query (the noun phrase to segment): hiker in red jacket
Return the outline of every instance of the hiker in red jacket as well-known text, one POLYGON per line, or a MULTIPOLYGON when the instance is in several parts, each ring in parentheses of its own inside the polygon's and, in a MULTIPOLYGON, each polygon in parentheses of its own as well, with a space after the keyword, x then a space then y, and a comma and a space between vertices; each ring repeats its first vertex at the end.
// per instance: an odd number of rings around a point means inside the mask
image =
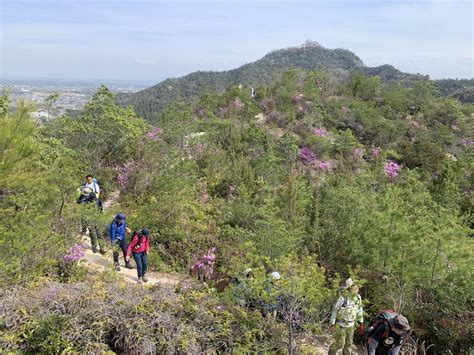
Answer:
POLYGON ((126 261, 128 262, 131 254, 132 254, 137 266, 137 273, 138 279, 137 283, 141 284, 148 281, 146 275, 148 263, 148 258, 150 246, 149 244, 150 236, 150 231, 145 228, 140 232, 136 233, 128 247, 126 255, 126 261))

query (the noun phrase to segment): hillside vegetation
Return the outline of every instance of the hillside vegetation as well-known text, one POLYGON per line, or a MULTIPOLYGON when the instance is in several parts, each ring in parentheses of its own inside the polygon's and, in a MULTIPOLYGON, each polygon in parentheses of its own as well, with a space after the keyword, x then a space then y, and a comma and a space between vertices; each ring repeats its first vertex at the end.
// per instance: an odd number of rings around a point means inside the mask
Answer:
MULTIPOLYGON (((320 69, 324 68, 331 71, 333 80, 346 83, 350 73, 357 70, 367 75, 380 77, 384 83, 399 82, 406 86, 412 85, 421 80, 428 80, 426 75, 404 73, 389 65, 384 65, 372 68, 364 65, 360 58, 350 51, 342 49, 327 49, 314 42, 309 42, 302 46, 277 50, 269 53, 257 61, 243 65, 235 69, 221 72, 201 71, 191 73, 183 77, 167 79, 149 88, 136 93, 122 94, 117 95, 117 104, 124 106, 132 105, 140 116, 153 121, 169 105, 180 99, 184 99, 188 102, 196 103, 203 90, 220 94, 225 91, 229 86, 241 84, 256 88, 261 85, 269 85, 281 79, 282 74, 291 67, 307 71, 320 69)), ((436 81, 443 96, 448 96, 466 88, 474 86, 474 79, 468 80, 459 80, 448 79, 436 81)), ((470 96, 457 96, 464 102, 473 102, 470 96)))
POLYGON ((326 330, 329 310, 341 280, 351 275, 360 285, 367 321, 384 308, 394 308, 407 316, 413 329, 407 347, 425 349, 430 345, 431 353, 462 353, 474 350, 473 205, 474 168, 473 105, 441 96, 435 84, 425 79, 408 88, 396 81, 386 86, 380 78, 354 73, 342 84, 327 70, 306 71, 294 69, 284 72, 278 82, 259 87, 256 98, 249 97, 250 87, 229 86, 221 95, 204 89, 195 104, 181 100, 163 110, 152 127, 131 109, 117 107, 109 90, 101 86, 80 117, 64 117, 38 127, 28 117, 29 106, 21 102, 17 112, 8 112, 6 96, 2 101, 0 156, 0 233, 4 255, 0 267, 2 297, 0 323, 0 350, 43 353, 110 351, 121 353, 190 352, 283 352, 316 353, 316 338, 326 330), (116 209, 96 217, 94 223, 105 226, 115 212, 124 212, 133 230, 146 226, 152 230, 151 268, 184 273, 212 247, 217 257, 206 283, 189 282, 172 291, 162 287, 138 288, 119 283, 112 272, 100 275, 89 274, 79 262, 67 263, 62 257, 76 241, 81 219, 91 215, 74 202, 74 192, 84 175, 90 172, 98 177, 105 191, 122 190, 116 209), (261 316, 259 307, 269 302, 263 287, 268 271, 281 272, 281 303, 276 321, 261 316), (239 305, 230 280, 250 266, 255 272, 251 296, 258 305, 254 311, 239 305))

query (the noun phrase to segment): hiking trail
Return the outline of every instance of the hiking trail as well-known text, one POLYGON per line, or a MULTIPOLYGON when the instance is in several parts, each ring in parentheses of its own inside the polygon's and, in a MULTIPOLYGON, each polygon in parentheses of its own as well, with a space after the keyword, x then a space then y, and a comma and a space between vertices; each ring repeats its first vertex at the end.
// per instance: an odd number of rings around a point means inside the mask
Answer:
MULTIPOLYGON (((86 247, 85 254, 85 258, 88 268, 103 271, 107 268, 113 268, 113 260, 110 248, 109 246, 106 250, 106 254, 102 255, 99 253, 93 253, 89 236, 84 236, 82 241, 86 247)), ((151 271, 147 273, 148 281, 149 282, 143 285, 153 285, 160 284, 170 286, 175 286, 182 280, 178 277, 170 274, 151 271)), ((134 267, 133 269, 128 269, 124 267, 123 258, 120 258, 120 262, 121 270, 117 273, 122 276, 125 281, 136 284, 137 280, 137 275, 136 266, 132 257, 131 262, 134 267)), ((107 200, 103 204, 103 209, 106 210, 114 206, 117 202, 121 192, 117 190, 112 192, 107 200)), ((105 243, 108 247, 110 243, 106 239, 105 243)))
MULTIPOLYGON (((110 247, 106 249, 106 254, 102 255, 99 253, 92 253, 90 238, 87 235, 83 237, 83 243, 86 247, 85 254, 85 259, 87 262, 87 267, 94 270, 103 271, 109 268, 114 268, 110 247)), ((149 282, 138 287, 143 287, 153 285, 161 285, 169 287, 173 287, 186 278, 185 276, 179 277, 175 275, 151 271, 147 273, 149 282)), ((137 285, 137 278, 135 261, 131 257, 131 262, 134 267, 133 269, 127 269, 124 265, 123 258, 119 258, 121 269, 118 273, 125 281, 137 285)), ((331 338, 330 334, 326 334, 319 337, 317 343, 313 344, 316 354, 327 354, 331 338)), ((103 204, 103 209, 106 210, 112 208, 117 202, 121 192, 117 190, 112 192, 107 200, 103 204)), ((353 354, 363 354, 364 352, 358 347, 354 345, 353 348, 353 354)), ((337 353, 338 355, 342 354, 341 349, 337 353)), ((106 240, 106 245, 109 246, 108 240, 106 240)))

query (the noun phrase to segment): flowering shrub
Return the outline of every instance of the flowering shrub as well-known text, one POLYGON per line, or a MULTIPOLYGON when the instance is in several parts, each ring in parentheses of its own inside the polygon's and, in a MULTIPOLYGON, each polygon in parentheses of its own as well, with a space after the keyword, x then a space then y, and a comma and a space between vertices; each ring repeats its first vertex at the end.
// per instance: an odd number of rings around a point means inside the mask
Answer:
POLYGON ((474 146, 474 140, 468 140, 464 138, 462 138, 461 140, 460 138, 459 145, 463 147, 470 146, 470 147, 474 146))
POLYGON ((156 127, 147 133, 146 134, 146 138, 153 141, 158 141, 160 138, 161 133, 162 135, 162 128, 158 127, 156 127))
POLYGON ((317 157, 315 153, 308 147, 304 147, 300 149, 299 148, 298 156, 301 161, 305 164, 309 164, 313 163, 317 161, 317 157))
POLYGON ((304 95, 301 93, 300 92, 296 93, 292 98, 292 100, 294 103, 298 103, 303 99, 304 95))
POLYGON ((393 180, 394 179, 398 176, 401 169, 401 167, 398 163, 391 161, 387 161, 385 164, 384 170, 386 175, 391 179, 393 180))
POLYGON ((85 251, 83 245, 77 243, 73 245, 63 257, 64 262, 72 263, 76 262, 82 259, 85 255, 85 251))
POLYGON ((378 157, 379 153, 379 148, 375 147, 372 147, 371 150, 371 156, 374 160, 375 159, 378 157))
POLYGON ((119 187, 123 189, 127 186, 128 180, 132 172, 133 163, 132 162, 128 162, 123 165, 123 166, 116 169, 118 171, 117 180, 119 187))
POLYGON ((283 352, 285 348, 280 340, 281 335, 275 323, 267 324, 259 314, 243 314, 242 308, 219 298, 210 289, 190 290, 180 290, 180 294, 166 284, 148 288, 128 286, 118 282, 105 282, 96 275, 90 275, 84 282, 64 284, 53 282, 44 283, 33 287, 18 286, 2 295, 1 311, 2 315, 2 334, 0 341, 1 353, 25 353, 48 354, 74 353, 79 354, 118 353, 123 354, 228 353, 238 348, 243 353, 263 353, 270 348, 283 352))
POLYGON ((319 168, 322 170, 326 171, 330 171, 332 170, 332 166, 331 162, 327 161, 325 162, 320 162, 319 164, 319 168))
POLYGON ((241 109, 244 105, 239 98, 235 98, 232 103, 233 108, 236 109, 241 109))
POLYGON ((324 128, 317 128, 315 129, 314 129, 313 133, 317 136, 322 137, 326 137, 328 135, 328 131, 324 128))
POLYGON ((359 148, 354 148, 352 151, 352 157, 357 160, 359 160, 363 158, 363 153, 364 155, 363 149, 359 148))
POLYGON ((211 277, 214 272, 214 266, 216 257, 215 253, 217 248, 214 247, 209 249, 207 253, 199 258, 194 257, 196 262, 191 266, 191 270, 192 274, 196 275, 199 280, 203 281, 207 280, 211 277))

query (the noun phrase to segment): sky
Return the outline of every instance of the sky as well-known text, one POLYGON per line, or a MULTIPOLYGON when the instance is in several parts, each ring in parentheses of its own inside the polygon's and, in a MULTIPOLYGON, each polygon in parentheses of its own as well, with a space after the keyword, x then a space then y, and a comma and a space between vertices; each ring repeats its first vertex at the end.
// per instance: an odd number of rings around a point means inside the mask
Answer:
POLYGON ((302 44, 308 39, 316 41, 327 48, 344 48, 353 51, 368 66, 390 64, 405 72, 427 74, 432 78, 474 78, 473 2, 466 0, 399 1, 391 0, 240 0, 207 0, 0 0, 0 79, 55 79, 64 78, 88 80, 119 80, 133 82, 156 83, 169 77, 178 77, 197 70, 228 70, 258 59, 273 50, 302 44))

